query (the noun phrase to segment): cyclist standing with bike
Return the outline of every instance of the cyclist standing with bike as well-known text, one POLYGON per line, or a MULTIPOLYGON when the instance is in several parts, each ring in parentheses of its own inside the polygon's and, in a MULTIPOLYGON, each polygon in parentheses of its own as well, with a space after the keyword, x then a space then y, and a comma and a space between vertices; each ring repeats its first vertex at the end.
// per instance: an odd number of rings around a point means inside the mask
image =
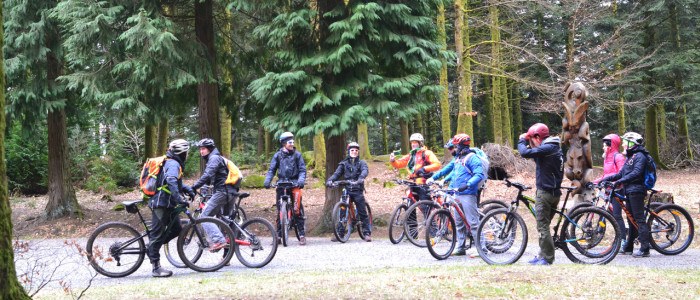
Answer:
POLYGON ((563 177, 563 168, 564 164, 563 153, 561 149, 559 137, 553 137, 549 136, 549 128, 544 124, 540 123, 536 123, 529 128, 528 132, 520 135, 518 145, 518 151, 523 158, 533 158, 536 164, 536 184, 535 213, 539 238, 540 253, 528 262, 533 265, 550 265, 554 262, 555 256, 555 251, 553 239, 551 233, 550 224, 562 194, 560 190, 563 177))
POLYGON ((187 193, 193 199, 195 195, 192 189, 182 183, 182 169, 184 168, 189 149, 189 144, 186 140, 178 139, 171 142, 166 154, 167 158, 164 163, 160 175, 160 181, 157 185, 157 192, 149 199, 149 206, 152 210, 152 225, 149 236, 150 241, 147 248, 147 253, 153 267, 152 276, 157 277, 167 277, 172 275, 172 271, 164 269, 160 266, 160 249, 163 245, 179 235, 182 229, 179 219, 174 213, 174 208, 178 205, 189 206, 189 203, 182 197, 181 192, 187 193))
MULTIPOLYGON (((621 138, 615 133, 606 135, 603 139, 603 149, 604 153, 603 155, 604 161, 603 168, 604 174, 599 178, 592 182, 597 184, 605 177, 618 173, 623 167, 626 159, 624 155, 619 152, 619 147, 621 143, 621 138)), ((616 200, 611 202, 613 209, 613 215, 620 227, 622 238, 623 236, 622 245, 624 246, 625 242, 625 238, 627 235, 626 227, 622 215, 622 209, 620 204, 616 200)), ((622 187, 620 186, 616 186, 616 190, 622 187)), ((624 194, 623 190, 620 194, 624 194)))
MULTIPOLYGON (((233 183, 226 184, 227 179, 230 171, 228 165, 215 145, 214 141, 209 138, 204 138, 197 143, 202 158, 206 165, 204 172, 201 177, 191 188, 196 191, 204 185, 213 182, 213 194, 210 200, 206 204, 201 214, 202 217, 212 217, 222 213, 229 215, 240 186, 240 171, 234 166, 233 183)), ((219 228, 209 223, 205 223, 204 230, 212 240, 214 244, 209 248, 213 251, 229 246, 225 239, 219 228)))
POLYGON ((623 168, 617 173, 603 178, 600 182, 612 182, 616 186, 622 184, 628 199, 626 205, 633 218, 637 223, 639 228, 638 231, 634 226, 630 226, 626 242, 620 251, 620 254, 627 255, 631 254, 635 257, 650 257, 650 245, 649 241, 650 237, 649 228, 644 217, 644 206, 647 189, 644 183, 646 168, 648 161, 648 151, 643 147, 644 139, 640 134, 633 132, 627 132, 622 136, 624 153, 628 159, 623 168), (634 245, 633 240, 639 236, 640 249, 632 254, 634 245))
MULTIPOLYGON (((454 165, 456 159, 454 157, 447 165, 443 167, 426 181, 426 184, 431 185, 434 181, 444 177, 443 182, 451 182, 452 180, 454 165)), ((451 138, 444 146, 449 152, 453 157, 457 156, 457 149, 453 143, 451 138)))
MULTIPOLYGON (((296 185, 292 190, 292 199, 294 203, 293 207, 294 213, 297 217, 296 224, 301 246, 306 245, 305 230, 305 217, 301 213, 303 207, 301 190, 304 186, 306 174, 306 170, 305 163, 301 154, 296 149, 294 145, 294 135, 290 132, 285 132, 278 138, 283 147, 273 156, 264 184, 264 188, 270 188, 271 182, 276 173, 278 179, 277 183, 290 183, 296 185)), ((281 197, 285 189, 279 186, 276 190, 276 200, 278 212, 281 206, 280 201, 281 197)), ((281 227, 279 217, 277 218, 277 226, 278 236, 281 236, 281 227)))
MULTIPOLYGON (((409 178, 417 184, 425 184, 425 180, 431 176, 433 172, 439 170, 441 166, 441 163, 433 152, 424 147, 424 137, 419 133, 415 133, 411 135, 410 140, 412 150, 406 155, 398 159, 392 152, 390 155, 390 162, 393 167, 397 169, 406 167, 409 173, 409 178)), ((411 187, 411 192, 417 200, 430 200, 430 196, 426 187, 411 187)))
MULTIPOLYGON (((358 157, 360 146, 357 142, 352 142, 347 145, 348 156, 345 160, 341 161, 335 172, 331 175, 326 184, 329 188, 334 181, 338 180, 342 175, 345 180, 354 181, 355 184, 347 186, 347 191, 351 201, 355 202, 359 218, 362 223, 365 241, 371 242, 371 233, 369 217, 366 207, 366 201, 364 195, 364 180, 368 174, 368 167, 366 162, 358 157)), ((337 241, 334 235, 332 241, 337 241)))

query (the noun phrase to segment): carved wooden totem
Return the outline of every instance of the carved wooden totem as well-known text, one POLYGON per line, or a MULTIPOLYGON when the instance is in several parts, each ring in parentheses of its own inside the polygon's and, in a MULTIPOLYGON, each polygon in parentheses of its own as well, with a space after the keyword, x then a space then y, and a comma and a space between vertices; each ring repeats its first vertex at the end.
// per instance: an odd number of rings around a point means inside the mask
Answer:
POLYGON ((563 119, 563 143, 569 147, 566 157, 565 173, 567 178, 572 181, 573 185, 580 187, 573 194, 579 194, 585 184, 590 181, 590 176, 592 169, 591 146, 590 141, 589 124, 586 120, 587 113, 589 106, 589 102, 585 101, 588 92, 582 83, 567 83, 565 87, 565 99, 563 102, 565 110, 565 115, 563 119))

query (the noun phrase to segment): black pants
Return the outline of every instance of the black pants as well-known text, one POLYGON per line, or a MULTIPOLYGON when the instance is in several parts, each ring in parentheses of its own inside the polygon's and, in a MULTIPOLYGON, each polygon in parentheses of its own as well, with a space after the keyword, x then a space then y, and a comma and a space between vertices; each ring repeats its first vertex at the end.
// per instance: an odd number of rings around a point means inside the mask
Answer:
MULTIPOLYGON (((305 217, 303 211, 303 206, 301 192, 300 188, 295 188, 291 189, 287 188, 287 193, 291 198, 293 207, 292 212, 295 216, 297 232, 298 232, 300 237, 305 236, 305 217)), ((280 198, 284 193, 285 188, 276 188, 276 199, 277 209, 279 213, 281 204, 280 198)), ((282 237, 281 227, 279 214, 278 214, 276 222, 277 228, 278 237, 282 237)))
POLYGON ((613 199, 611 202, 612 205, 613 215, 619 226, 621 231, 621 236, 626 238, 627 234, 627 229, 624 220, 622 216, 622 207, 619 202, 613 199))
POLYGON ((650 248, 649 240, 650 236, 649 228, 644 217, 644 208, 646 193, 636 192, 626 194, 628 199, 626 204, 627 208, 631 213, 639 228, 638 230, 633 226, 629 227, 627 241, 623 250, 626 251, 632 251, 634 246, 633 240, 639 236, 640 248, 641 252, 648 252, 650 248))
POLYGON ((371 228, 370 224, 369 215, 366 208, 367 206, 365 198, 362 190, 358 190, 354 191, 348 191, 348 194, 351 201, 355 203, 355 208, 356 208, 359 220, 362 222, 362 229, 364 234, 368 236, 371 235, 371 228))
POLYGON ((149 232, 149 243, 147 249, 147 253, 149 258, 152 262, 159 261, 160 257, 160 247, 179 235, 182 229, 179 218, 173 212, 174 208, 154 208, 152 211, 152 226, 149 232))

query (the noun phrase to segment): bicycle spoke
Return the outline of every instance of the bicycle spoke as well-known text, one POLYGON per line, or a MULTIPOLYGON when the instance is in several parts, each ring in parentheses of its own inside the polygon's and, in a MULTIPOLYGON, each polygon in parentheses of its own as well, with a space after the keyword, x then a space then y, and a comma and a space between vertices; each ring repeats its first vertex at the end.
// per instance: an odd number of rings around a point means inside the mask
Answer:
POLYGON ((517 261, 523 254, 526 248, 528 235, 526 226, 522 218, 516 212, 507 213, 506 209, 497 209, 488 213, 481 222, 477 230, 477 235, 475 245, 482 259, 489 264, 511 264, 517 261))

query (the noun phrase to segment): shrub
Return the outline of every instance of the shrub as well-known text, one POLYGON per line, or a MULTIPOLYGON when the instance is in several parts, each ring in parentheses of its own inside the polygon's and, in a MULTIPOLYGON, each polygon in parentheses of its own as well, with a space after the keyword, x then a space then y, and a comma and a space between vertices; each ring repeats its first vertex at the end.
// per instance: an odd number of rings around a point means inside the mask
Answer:
POLYGON ((47 134, 45 128, 41 128, 29 138, 29 134, 23 135, 20 123, 16 123, 11 127, 5 143, 5 151, 8 181, 8 187, 10 191, 18 190, 24 194, 45 194, 48 190, 47 182, 48 172, 48 163, 47 134))

